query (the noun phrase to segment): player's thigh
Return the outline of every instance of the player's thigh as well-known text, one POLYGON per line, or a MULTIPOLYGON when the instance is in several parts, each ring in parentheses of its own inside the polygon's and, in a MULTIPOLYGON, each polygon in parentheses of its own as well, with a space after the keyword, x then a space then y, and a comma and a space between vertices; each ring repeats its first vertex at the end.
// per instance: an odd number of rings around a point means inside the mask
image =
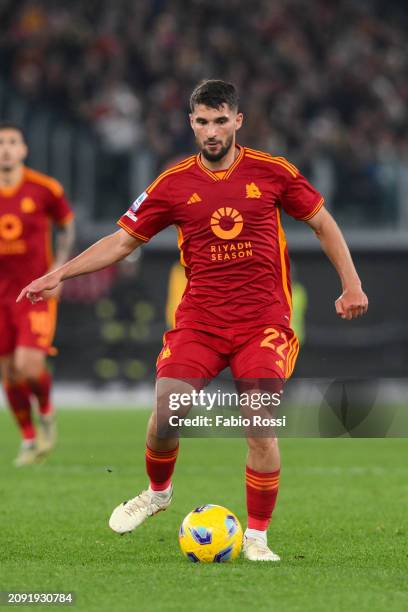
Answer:
POLYGON ((296 359, 298 351, 298 341, 293 331, 289 328, 274 326, 264 326, 249 331, 246 338, 241 337, 241 343, 231 362, 231 369, 239 392, 247 394, 249 399, 246 403, 241 403, 240 408, 241 414, 250 424, 245 431, 249 448, 255 451, 260 457, 264 454, 277 454, 277 441, 274 420, 278 414, 281 401, 284 383, 291 375, 296 359))
POLYGON ((18 378, 32 379, 36 379, 40 377, 45 367, 47 354, 41 349, 23 346, 19 346, 15 349, 13 364, 14 370, 18 378))
POLYGON ((247 332, 247 339, 243 334, 241 343, 231 360, 231 369, 235 379, 265 379, 275 379, 283 381, 290 377, 295 365, 299 349, 299 343, 292 329, 272 325, 270 326, 263 326, 247 332))
MULTIPOLYGON (((18 304, 14 312, 14 319, 16 330, 16 349, 21 348, 34 349, 42 353, 46 356, 50 353, 55 333, 57 317, 57 299, 51 299, 32 304, 26 300, 18 304)), ((22 365, 20 360, 19 365, 22 365)))
POLYGON ((165 333, 163 340, 163 348, 157 360, 156 422, 157 430, 157 436, 161 438, 171 438, 178 435, 179 418, 186 417, 191 407, 191 396, 193 392, 201 389, 227 365, 227 359, 225 355, 227 348, 226 340, 222 336, 193 329, 187 328, 185 329, 175 329, 165 333))
POLYGON ((6 367, 6 362, 10 357, 14 351, 16 340, 16 329, 14 324, 12 311, 13 305, 0 304, 0 358, 4 363, 4 367, 6 367))
POLYGON ((201 388, 210 380, 219 374, 227 365, 227 359, 225 355, 227 349, 226 340, 217 335, 189 328, 183 329, 178 328, 165 333, 163 339, 163 346, 156 363, 158 379, 164 378, 184 380, 196 388, 201 388))

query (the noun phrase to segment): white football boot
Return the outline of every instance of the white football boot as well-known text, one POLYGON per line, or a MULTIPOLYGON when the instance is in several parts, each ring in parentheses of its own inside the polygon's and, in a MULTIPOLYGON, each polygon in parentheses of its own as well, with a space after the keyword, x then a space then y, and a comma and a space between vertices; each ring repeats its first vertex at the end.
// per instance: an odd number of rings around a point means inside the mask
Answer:
POLYGON ((243 546, 243 553, 246 559, 253 561, 280 561, 280 557, 276 554, 271 551, 268 547, 267 542, 262 539, 258 538, 250 538, 244 535, 243 546))
POLYGON ((15 467, 22 467, 35 464, 39 462, 39 457, 37 449, 37 445, 35 440, 29 441, 24 440, 21 445, 19 452, 13 463, 15 467))
POLYGON ((38 425, 38 431, 37 448, 39 456, 44 456, 49 454, 52 451, 56 444, 57 438, 57 431, 55 415, 54 412, 46 415, 40 415, 38 425))
POLYGON ((109 522, 109 527, 117 533, 122 534, 131 532, 149 517, 167 509, 172 500, 173 489, 171 484, 169 490, 163 491, 154 491, 149 488, 137 496, 117 506, 112 513, 109 522))

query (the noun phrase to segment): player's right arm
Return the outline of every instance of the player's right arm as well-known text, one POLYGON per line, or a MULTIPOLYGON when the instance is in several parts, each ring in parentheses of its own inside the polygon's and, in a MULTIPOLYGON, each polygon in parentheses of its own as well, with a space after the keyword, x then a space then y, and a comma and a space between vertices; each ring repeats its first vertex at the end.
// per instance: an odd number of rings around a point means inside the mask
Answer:
POLYGON ((132 236, 126 230, 120 229, 119 230, 103 238, 71 260, 47 274, 33 281, 28 285, 22 289, 17 299, 17 303, 24 299, 25 297, 34 303, 43 299, 43 292, 54 289, 63 281, 78 276, 94 272, 102 269, 123 259, 139 246, 145 242, 132 236))
POLYGON ((136 199, 125 214, 119 219, 118 224, 121 229, 97 242, 79 255, 56 269, 33 281, 22 290, 17 299, 17 303, 26 297, 33 303, 44 299, 44 292, 54 289, 64 280, 100 270, 123 259, 139 246, 147 242, 156 234, 169 225, 173 223, 171 192, 169 185, 170 176, 177 172, 186 169, 195 163, 192 157, 163 173, 136 199))

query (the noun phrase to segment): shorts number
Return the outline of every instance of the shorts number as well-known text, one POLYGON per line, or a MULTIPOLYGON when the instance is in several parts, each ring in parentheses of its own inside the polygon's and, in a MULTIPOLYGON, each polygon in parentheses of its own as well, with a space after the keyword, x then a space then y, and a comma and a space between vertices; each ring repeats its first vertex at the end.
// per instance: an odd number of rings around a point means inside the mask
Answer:
POLYGON ((51 330, 51 322, 50 317, 48 312, 37 312, 29 312, 30 326, 32 333, 45 336, 50 334, 51 330))
POLYGON ((52 331, 52 321, 49 313, 44 311, 40 312, 33 311, 29 312, 30 326, 31 332, 37 336, 37 342, 39 346, 45 347, 48 345, 49 341, 52 331))
POLYGON ((274 328, 266 328, 263 333, 267 336, 261 341, 260 346, 270 348, 275 351, 282 358, 284 358, 284 352, 288 346, 288 342, 286 334, 284 332, 280 332, 274 328), (274 343, 275 339, 280 339, 284 341, 281 343, 277 347, 274 343))

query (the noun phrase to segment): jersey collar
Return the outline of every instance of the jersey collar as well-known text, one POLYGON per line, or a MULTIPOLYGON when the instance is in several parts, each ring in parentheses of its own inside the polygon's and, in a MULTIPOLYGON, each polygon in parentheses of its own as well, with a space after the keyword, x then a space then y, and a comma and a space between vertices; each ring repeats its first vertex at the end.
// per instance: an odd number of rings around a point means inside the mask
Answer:
POLYGON ((241 145, 236 145, 239 151, 239 153, 237 157, 233 163, 225 172, 223 176, 219 176, 217 172, 212 171, 205 167, 201 160, 201 152, 196 157, 197 164, 200 169, 215 181, 224 181, 228 179, 239 164, 244 156, 244 149, 241 145))

